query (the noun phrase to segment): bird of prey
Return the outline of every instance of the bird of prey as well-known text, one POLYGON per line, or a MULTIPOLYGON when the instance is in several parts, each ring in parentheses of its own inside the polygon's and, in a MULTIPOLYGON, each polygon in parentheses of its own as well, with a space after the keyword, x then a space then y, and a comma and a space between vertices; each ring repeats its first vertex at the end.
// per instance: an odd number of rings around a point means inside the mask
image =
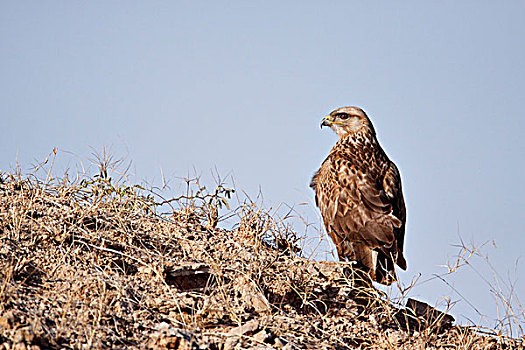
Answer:
POLYGON ((310 186, 315 191, 316 203, 322 215, 327 232, 335 244, 340 260, 356 261, 358 268, 368 274, 373 281, 388 285, 396 280, 395 263, 405 271, 406 261, 403 255, 403 246, 405 231, 406 211, 402 191, 400 174, 396 166, 388 157, 378 142, 373 125, 364 111, 357 107, 343 107, 333 111, 321 121, 321 127, 328 126, 338 135, 339 139, 313 177, 310 186))

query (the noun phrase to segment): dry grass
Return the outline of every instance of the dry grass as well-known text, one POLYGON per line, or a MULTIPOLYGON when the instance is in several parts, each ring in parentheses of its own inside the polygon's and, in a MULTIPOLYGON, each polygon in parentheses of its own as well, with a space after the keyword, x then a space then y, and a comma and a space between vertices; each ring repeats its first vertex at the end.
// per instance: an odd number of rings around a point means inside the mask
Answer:
POLYGON ((443 315, 418 315, 391 301, 375 289, 364 286, 349 263, 317 262, 301 257, 296 234, 271 211, 250 200, 242 201, 226 215, 238 221, 233 230, 217 229, 217 223, 226 217, 220 215, 234 192, 219 181, 214 191, 207 191, 196 179, 188 180, 185 193, 175 198, 165 199, 142 187, 128 184, 124 172, 117 172, 118 164, 104 153, 98 160, 98 175, 57 179, 52 174, 53 155, 29 176, 22 176, 20 172, 0 173, 0 344, 0 349, 85 348, 263 349, 270 348, 297 349, 422 349, 503 349, 518 348, 520 342, 501 335, 485 336, 473 329, 449 325, 443 315), (159 215, 159 208, 170 207, 170 215, 159 215))

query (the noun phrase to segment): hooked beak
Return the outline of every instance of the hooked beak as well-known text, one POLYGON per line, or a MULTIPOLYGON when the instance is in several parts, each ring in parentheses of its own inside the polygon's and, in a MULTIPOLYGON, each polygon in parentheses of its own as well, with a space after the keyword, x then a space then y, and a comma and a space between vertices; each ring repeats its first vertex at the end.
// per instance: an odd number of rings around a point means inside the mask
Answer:
POLYGON ((330 115, 327 116, 322 120, 320 126, 322 130, 323 125, 324 126, 328 126, 329 128, 333 122, 330 119, 330 115))

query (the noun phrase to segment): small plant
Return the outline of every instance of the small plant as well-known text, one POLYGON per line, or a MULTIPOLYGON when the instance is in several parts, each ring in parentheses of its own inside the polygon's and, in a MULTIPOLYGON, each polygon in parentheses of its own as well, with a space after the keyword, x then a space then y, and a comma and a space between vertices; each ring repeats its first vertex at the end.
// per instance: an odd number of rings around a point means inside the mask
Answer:
POLYGON ((194 222, 205 223, 208 228, 212 229, 216 227, 221 218, 218 211, 224 208, 231 210, 228 202, 236 191, 231 188, 227 187, 220 181, 211 193, 206 186, 201 185, 199 177, 185 179, 186 187, 185 193, 169 199, 163 199, 155 204, 161 207, 167 205, 171 207, 173 214, 176 219, 181 219, 194 222))

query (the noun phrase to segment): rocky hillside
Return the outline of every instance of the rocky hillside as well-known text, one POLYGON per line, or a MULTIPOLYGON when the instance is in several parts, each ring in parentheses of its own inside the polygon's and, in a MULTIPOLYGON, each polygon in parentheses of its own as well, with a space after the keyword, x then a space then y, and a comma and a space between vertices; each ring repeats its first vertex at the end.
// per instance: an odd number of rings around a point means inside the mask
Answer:
POLYGON ((42 181, 0 172, 0 349, 103 349, 107 348, 236 349, 506 349, 522 347, 521 342, 503 337, 482 335, 469 328, 454 326, 452 318, 416 301, 409 301, 409 307, 393 303, 373 288, 362 287, 349 264, 313 261, 303 258, 295 244, 295 234, 261 208, 248 202, 237 209, 238 223, 232 231, 217 228, 217 212, 226 202, 232 190, 220 187, 214 192, 194 191, 162 203, 174 207, 169 215, 158 216, 159 200, 137 186, 116 185, 105 173, 91 179, 42 181))

